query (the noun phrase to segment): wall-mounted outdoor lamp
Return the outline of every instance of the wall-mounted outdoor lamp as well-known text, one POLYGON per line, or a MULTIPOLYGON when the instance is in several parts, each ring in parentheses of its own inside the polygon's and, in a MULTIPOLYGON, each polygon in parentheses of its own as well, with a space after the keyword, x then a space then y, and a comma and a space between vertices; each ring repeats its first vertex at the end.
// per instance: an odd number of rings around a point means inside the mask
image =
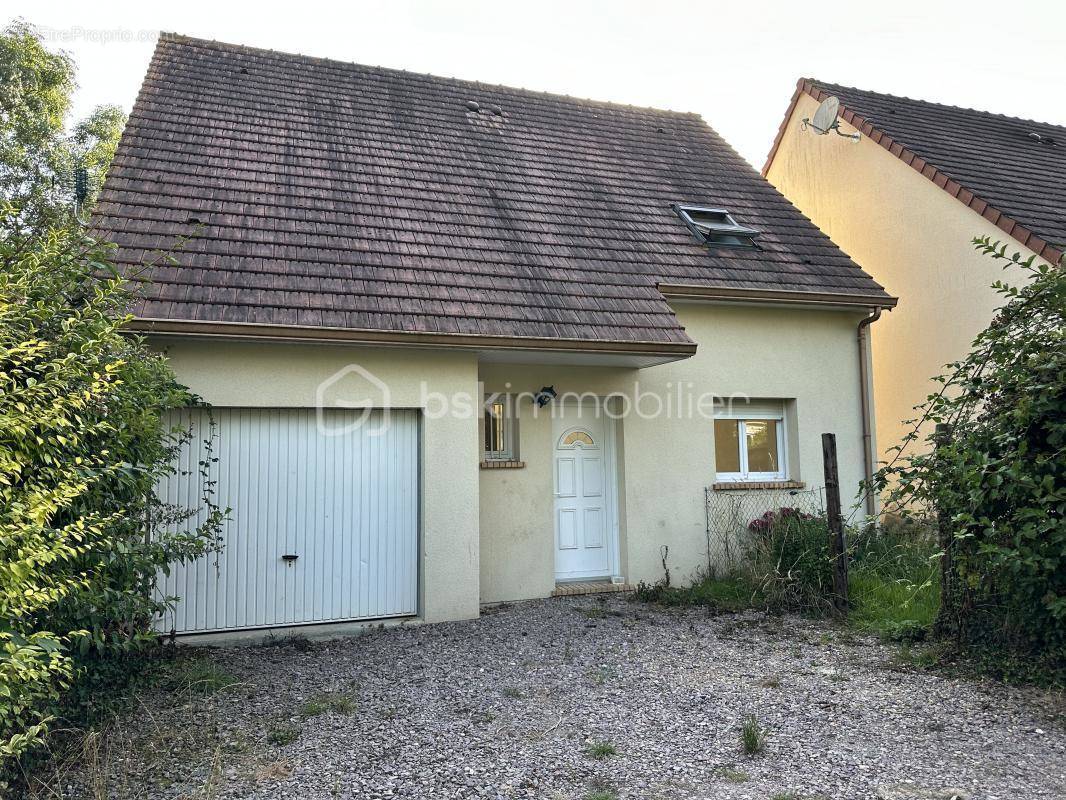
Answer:
POLYGON ((557 393, 553 386, 544 386, 535 395, 535 401, 538 407, 543 407, 557 397, 557 393))

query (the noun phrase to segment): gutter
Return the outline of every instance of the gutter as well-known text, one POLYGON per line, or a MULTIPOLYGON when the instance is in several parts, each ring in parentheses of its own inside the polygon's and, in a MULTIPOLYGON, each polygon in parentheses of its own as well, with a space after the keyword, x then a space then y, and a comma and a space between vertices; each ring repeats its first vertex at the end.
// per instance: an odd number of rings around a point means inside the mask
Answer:
MULTIPOLYGON (((878 307, 871 314, 860 321, 857 328, 862 436, 864 467, 864 480, 870 482, 876 467, 875 459, 871 401, 873 390, 869 365, 870 350, 868 328, 881 317, 883 309, 878 307)), ((874 517, 878 514, 878 496, 868 485, 864 495, 867 516, 874 517)))
POLYGON ((690 357, 696 352, 696 344, 691 342, 662 343, 641 341, 628 342, 601 340, 524 338, 442 333, 422 333, 249 323, 210 322, 169 319, 136 318, 127 323, 126 330, 157 336, 259 340, 281 342, 311 342, 439 348, 443 347, 470 350, 545 351, 577 353, 600 353, 622 355, 640 355, 664 357, 674 360, 690 357))
POLYGON ((839 308, 888 309, 894 308, 899 299, 885 294, 870 295, 821 292, 770 290, 729 287, 719 287, 690 284, 673 284, 661 283, 656 286, 662 295, 667 298, 724 302, 751 303, 769 303, 777 305, 814 306, 827 306, 839 308))

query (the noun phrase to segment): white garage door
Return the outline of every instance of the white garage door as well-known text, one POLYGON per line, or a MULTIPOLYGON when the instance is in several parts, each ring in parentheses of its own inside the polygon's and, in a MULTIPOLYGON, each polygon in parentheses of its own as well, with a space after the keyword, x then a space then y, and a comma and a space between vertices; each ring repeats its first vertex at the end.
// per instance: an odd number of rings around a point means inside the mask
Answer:
MULTIPOLYGON (((417 611, 419 414, 415 411, 374 412, 362 426, 353 425, 362 412, 326 411, 326 424, 320 427, 315 409, 213 409, 217 437, 211 454, 203 444, 204 435, 196 435, 181 454, 180 471, 158 489, 163 501, 194 506, 202 490, 197 463, 213 456, 219 460, 212 465, 219 506, 232 509, 224 530, 224 549, 185 566, 177 565, 160 583, 162 593, 181 598, 176 609, 158 624, 162 630, 189 633, 414 615, 417 611)), ((194 432, 208 431, 206 412, 192 412, 194 432)))

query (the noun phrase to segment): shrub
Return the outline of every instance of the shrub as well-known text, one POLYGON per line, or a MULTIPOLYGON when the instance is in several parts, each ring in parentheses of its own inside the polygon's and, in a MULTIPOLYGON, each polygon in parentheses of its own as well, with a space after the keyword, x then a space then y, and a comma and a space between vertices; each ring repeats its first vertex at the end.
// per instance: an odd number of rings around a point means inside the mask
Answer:
POLYGON ((941 389, 919 407, 921 414, 890 464, 877 474, 874 487, 888 492, 887 507, 907 519, 936 513, 944 557, 937 633, 967 648, 1019 655, 1062 672, 1066 659, 1066 345, 1066 274, 1062 268, 1006 255, 1006 245, 976 238, 976 248, 1029 277, 1024 285, 993 284, 1005 302, 990 325, 975 339, 970 353, 940 376, 941 389))
POLYGON ((79 680, 96 667, 103 669, 157 642, 149 623, 169 602, 156 594, 156 576, 175 561, 197 557, 215 546, 223 514, 205 494, 206 512, 194 521, 197 510, 162 505, 153 492, 158 479, 172 471, 175 452, 187 434, 166 422, 166 412, 199 402, 176 382, 163 357, 150 351, 142 341, 119 333, 132 297, 109 263, 109 251, 84 233, 77 224, 53 225, 30 237, 20 233, 19 210, 0 202, 0 679, 0 771, 42 737, 61 700, 77 706, 79 680))
POLYGON ((69 56, 48 51, 35 28, 17 20, 0 33, 0 319, 0 795, 19 757, 41 741, 53 716, 82 717, 113 697, 116 685, 143 665, 142 655, 156 643, 149 622, 169 601, 156 595, 156 575, 175 561, 194 557, 215 546, 222 512, 210 504, 211 481, 205 478, 206 511, 193 521, 195 510, 160 505, 153 494, 154 483, 171 469, 172 457, 187 434, 169 425, 167 411, 198 403, 175 379, 163 359, 137 339, 119 333, 133 298, 109 261, 109 251, 86 234, 72 210, 74 170, 87 172, 87 212, 109 164, 126 117, 115 107, 100 107, 67 134, 64 127, 76 76, 69 56))
POLYGON ((827 608, 832 587, 832 563, 830 555, 828 526, 824 517, 811 515, 794 508, 787 507, 766 513, 749 524, 748 528, 752 535, 748 560, 754 581, 767 607, 773 610, 822 611, 827 608))

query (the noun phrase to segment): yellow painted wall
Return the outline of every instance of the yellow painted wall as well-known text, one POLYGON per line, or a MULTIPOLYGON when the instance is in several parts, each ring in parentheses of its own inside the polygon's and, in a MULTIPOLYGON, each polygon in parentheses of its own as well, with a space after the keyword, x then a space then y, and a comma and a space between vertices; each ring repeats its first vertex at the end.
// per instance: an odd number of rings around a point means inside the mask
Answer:
MULTIPOLYGON (((898 443, 908 428, 901 423, 916 416, 912 408, 939 387, 929 379, 942 372, 942 366, 965 355, 974 336, 987 325, 1000 301, 989 286, 995 279, 1020 279, 972 249, 971 239, 985 235, 1006 241, 1009 251, 1032 255, 995 226, 865 136, 856 144, 833 134, 819 136, 801 130, 801 119, 813 116, 818 102, 804 94, 799 99, 767 176, 771 183, 892 294, 899 297, 899 306, 872 326, 876 440, 883 459, 888 448, 898 443)), ((849 134, 855 130, 841 121, 841 129, 849 134)))
MULTIPOLYGON (((679 304, 676 312, 691 337, 700 344, 697 354, 690 359, 641 370, 493 364, 480 365, 486 392, 533 391, 544 385, 554 385, 557 391, 635 396, 637 381, 641 392, 676 394, 679 382, 686 394, 706 393, 792 400, 791 477, 819 487, 823 482, 820 434, 836 432, 845 506, 850 506, 863 472, 856 326, 862 314, 791 309, 679 304)), ((712 421, 701 416, 647 419, 631 414, 620 423, 621 497, 621 572, 630 583, 661 578, 660 546, 669 546, 669 563, 675 580, 685 579, 706 561, 704 488, 715 481, 712 421)), ((554 586, 553 443, 550 415, 533 416, 529 407, 520 409, 520 450, 525 469, 481 471, 480 503, 482 601, 489 602, 546 596, 554 586)))
MULTIPOLYGON (((315 407, 317 389, 351 364, 359 365, 388 385, 388 395, 358 372, 350 371, 326 389, 324 399, 328 407, 338 400, 368 400, 376 407, 423 408, 423 380, 430 391, 451 395, 465 392, 473 402, 478 396, 476 359, 473 354, 301 344, 267 344, 196 340, 159 340, 154 343, 167 352, 178 379, 216 406, 271 407, 315 407)), ((479 608, 478 473, 478 413, 463 418, 426 416, 423 422, 422 448, 423 484, 421 581, 423 618, 429 622, 477 617, 479 608)))

